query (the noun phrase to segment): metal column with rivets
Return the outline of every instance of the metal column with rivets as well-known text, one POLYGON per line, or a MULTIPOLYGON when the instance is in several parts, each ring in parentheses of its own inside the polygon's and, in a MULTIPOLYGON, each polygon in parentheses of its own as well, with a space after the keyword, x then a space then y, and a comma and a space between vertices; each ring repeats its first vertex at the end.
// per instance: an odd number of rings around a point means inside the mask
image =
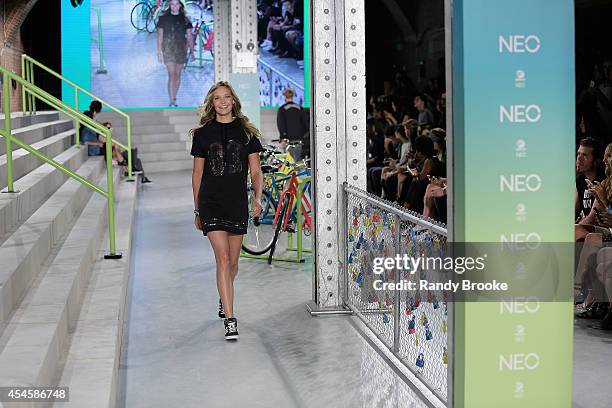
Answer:
POLYGON ((345 267, 344 242, 346 238, 346 222, 343 183, 348 183, 362 189, 366 187, 366 108, 365 81, 365 31, 364 0, 311 0, 311 41, 312 63, 311 99, 312 103, 311 143, 313 156, 314 200, 316 209, 314 238, 313 301, 307 306, 312 315, 342 312, 344 300, 342 294, 342 272, 345 267))
POLYGON ((230 14, 231 28, 231 73, 257 73, 257 55, 258 51, 257 44, 257 5, 255 0, 230 0, 231 8, 230 14))
POLYGON ((231 35, 230 0, 215 0, 213 9, 214 17, 214 60, 215 82, 229 80, 229 76, 231 71, 231 59, 232 51, 229 45, 231 41, 231 35))

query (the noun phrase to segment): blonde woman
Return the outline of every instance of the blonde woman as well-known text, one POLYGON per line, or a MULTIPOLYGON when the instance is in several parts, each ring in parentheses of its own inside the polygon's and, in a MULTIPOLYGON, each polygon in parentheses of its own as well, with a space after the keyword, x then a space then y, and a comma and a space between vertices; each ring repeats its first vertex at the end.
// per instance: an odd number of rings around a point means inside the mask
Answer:
POLYGON ((200 230, 209 238, 215 255, 217 288, 220 296, 218 317, 224 318, 226 340, 238 339, 237 322, 233 311, 234 293, 234 283, 238 270, 238 262, 243 236, 247 232, 248 212, 247 187, 247 172, 250 171, 255 194, 252 217, 259 217, 262 208, 260 200, 262 193, 263 180, 259 156, 259 152, 263 150, 259 137, 259 130, 242 114, 240 100, 229 83, 222 80, 211 87, 199 112, 200 126, 191 131, 193 141, 191 153, 194 158, 192 181, 195 211, 195 227, 200 230))

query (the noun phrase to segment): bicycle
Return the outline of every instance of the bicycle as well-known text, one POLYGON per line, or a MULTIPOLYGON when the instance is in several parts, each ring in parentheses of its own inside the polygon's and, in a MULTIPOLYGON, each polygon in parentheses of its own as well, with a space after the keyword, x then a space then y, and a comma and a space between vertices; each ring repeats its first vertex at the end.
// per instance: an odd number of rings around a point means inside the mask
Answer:
MULTIPOLYGON (((206 22, 202 20, 195 24, 193 30, 194 52, 198 52, 199 57, 197 57, 200 61, 200 67, 202 64, 203 58, 202 54, 207 51, 209 51, 214 61, 214 32, 211 26, 209 26, 206 22), (195 51, 197 47, 199 49, 195 51)), ((187 68, 187 66, 188 60, 184 67, 187 68)))
MULTIPOLYGON (((290 154, 277 151, 266 146, 264 151, 260 155, 264 177, 264 182, 262 194, 262 212, 258 220, 264 224, 272 224, 273 218, 269 213, 271 208, 277 208, 285 185, 291 179, 291 172, 296 169, 298 178, 306 176, 310 176, 310 169, 303 163, 294 164, 293 159, 290 154)), ((310 195, 310 184, 308 184, 306 191, 310 195)), ((295 208, 290 216, 295 217, 295 208)), ((247 188, 252 191, 252 184, 247 188)))
MULTIPOLYGON (((138 31, 145 31, 149 33, 154 33, 156 30, 157 24, 160 14, 168 9, 169 5, 169 0, 143 0, 138 3, 132 8, 131 15, 131 22, 134 28, 138 31)), ((185 4, 185 12, 187 16, 192 23, 194 25, 202 21, 204 12, 199 4, 199 0, 188 0, 185 4)))
MULTIPOLYGON (((278 239, 281 232, 295 232, 295 223, 300 222, 297 218, 297 209, 298 193, 301 201, 301 211, 303 219, 301 226, 306 236, 312 233, 313 222, 311 216, 312 210, 312 206, 309 195, 310 191, 310 181, 307 181, 301 191, 297 191, 300 184, 297 169, 301 166, 294 164, 287 186, 283 190, 280 197, 279 203, 276 208, 274 219, 271 226, 260 223, 258 217, 250 219, 247 231, 242 244, 242 249, 246 252, 253 255, 262 255, 269 251, 268 260, 268 264, 272 263, 273 257, 278 239)), ((253 191, 251 188, 249 202, 252 204, 254 197, 253 191)), ((285 165, 291 165, 286 162, 285 165)), ((264 204, 262 201, 262 208, 264 204)))

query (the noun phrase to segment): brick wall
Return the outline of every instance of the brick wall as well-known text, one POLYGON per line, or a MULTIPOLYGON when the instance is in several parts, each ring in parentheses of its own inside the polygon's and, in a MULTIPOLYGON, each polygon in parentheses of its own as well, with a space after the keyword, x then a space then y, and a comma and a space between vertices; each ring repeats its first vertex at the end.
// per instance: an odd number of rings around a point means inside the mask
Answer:
MULTIPOLYGON (((21 72, 21 55, 24 51, 20 31, 21 26, 37 0, 30 0, 26 1, 20 0, 4 0, 0 6, 0 65, 17 73, 21 72)), ((17 111, 21 110, 21 89, 18 85, 16 89, 11 89, 11 111, 17 111)))

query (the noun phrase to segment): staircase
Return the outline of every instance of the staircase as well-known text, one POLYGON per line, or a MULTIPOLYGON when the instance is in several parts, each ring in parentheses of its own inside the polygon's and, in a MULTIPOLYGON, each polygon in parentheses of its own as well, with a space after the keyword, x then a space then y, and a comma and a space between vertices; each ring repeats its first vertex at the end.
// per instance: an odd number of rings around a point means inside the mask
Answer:
MULTIPOLYGON (((131 235, 138 183, 123 182, 118 167, 114 169, 117 250, 124 254, 121 260, 104 260, 102 255, 108 250, 107 200, 103 197, 22 149, 16 148, 13 153, 15 194, 0 194, 0 386, 70 386, 70 403, 0 403, 0 407, 114 407, 125 302, 130 263, 131 235)), ((83 177, 106 189, 106 169, 101 157, 88 157, 86 149, 75 146, 73 122, 56 112, 40 112, 33 116, 17 114, 12 115, 13 134, 83 177)), ((0 188, 6 188, 6 156, 4 139, 0 138, 0 188)), ((0 126, 4 126, 4 116, 0 114, 0 126)))
MULTIPOLYGON (((147 173, 163 172, 179 170, 191 170, 193 165, 190 153, 191 141, 188 135, 190 129, 197 126, 199 120, 195 109, 183 110, 178 108, 177 110, 147 111, 129 111, 132 122, 132 144, 138 148, 138 157, 143 161, 143 166, 147 173)), ((124 119, 117 114, 109 111, 104 111, 95 118, 101 122, 111 121, 113 128, 113 136, 124 143, 127 143, 127 131, 124 119)), ((276 109, 262 109, 261 118, 263 141, 268 142, 279 137, 276 127, 276 109)))
MULTIPOLYGON (((195 110, 169 110, 155 111, 129 111, 132 122, 132 144, 138 148, 138 155, 147 174, 152 173, 191 169, 193 164, 189 151, 191 147, 191 142, 188 135, 190 129, 197 125, 198 121, 195 110)), ((113 136, 123 142, 127 142, 127 130, 125 124, 125 120, 113 112, 103 111, 95 119, 101 122, 111 121, 113 127, 113 136)))

